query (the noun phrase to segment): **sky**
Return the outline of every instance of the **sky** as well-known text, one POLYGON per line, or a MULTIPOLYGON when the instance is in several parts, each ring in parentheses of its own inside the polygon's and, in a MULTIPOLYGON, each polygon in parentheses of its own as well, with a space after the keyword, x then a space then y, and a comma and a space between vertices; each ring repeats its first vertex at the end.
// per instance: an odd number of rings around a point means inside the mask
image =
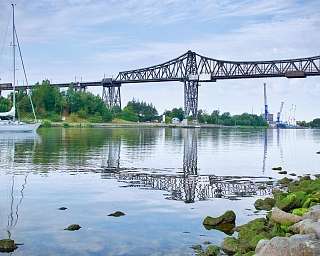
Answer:
MULTIPOLYGON (((48 79, 52 82, 70 82, 75 80, 90 81, 99 81, 104 77, 116 77, 118 72, 155 65, 177 57, 190 50, 212 58, 227 60, 267 60, 306 57, 320 55, 320 1, 316 0, 303 1, 299 0, 189 0, 70 0, 16 0, 16 26, 30 83, 48 79)), ((233 114, 246 112, 260 114, 263 109, 263 82, 267 83, 269 108, 272 113, 279 111, 281 101, 285 101, 282 119, 288 119, 292 105, 296 105, 296 120, 310 120, 320 116, 319 100, 320 94, 320 77, 309 77, 304 79, 269 78, 263 79, 227 80, 214 83, 202 83, 199 89, 199 108, 211 113, 215 109, 233 114)), ((178 82, 164 82, 162 83, 128 84, 121 86, 122 105, 133 98, 153 103, 161 114, 166 109, 183 106, 183 85, 178 82)), ((0 83, 12 82, 11 33, 11 1, 0 0, 0 83)), ((20 65, 17 72, 19 84, 24 83, 20 65)), ((93 94, 101 94, 101 88, 91 88, 93 94)))

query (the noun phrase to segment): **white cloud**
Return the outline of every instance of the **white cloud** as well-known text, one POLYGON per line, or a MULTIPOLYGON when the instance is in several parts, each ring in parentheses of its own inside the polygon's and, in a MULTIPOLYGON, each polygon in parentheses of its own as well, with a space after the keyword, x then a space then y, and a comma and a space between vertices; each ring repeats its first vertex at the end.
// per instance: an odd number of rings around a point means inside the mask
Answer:
MULTIPOLYGON (((46 77, 53 78, 56 82, 73 80, 74 76, 82 77, 86 80, 100 80, 104 74, 116 76, 119 71, 154 65, 176 57, 190 49, 213 58, 232 60, 263 60, 302 57, 320 54, 318 44, 320 37, 320 19, 318 12, 320 5, 319 1, 310 1, 303 3, 294 0, 280 1, 273 0, 265 1, 252 0, 234 1, 229 0, 219 1, 206 0, 198 1, 166 0, 162 1, 154 0, 107 1, 89 0, 85 1, 75 0, 37 1, 17 0, 17 19, 19 31, 26 50, 26 56, 32 82, 46 77), (150 37, 146 31, 161 29, 159 36, 150 37), (166 36, 166 30, 171 31, 170 37, 166 36), (136 27, 138 32, 127 31, 136 27)), ((253 105, 257 112, 261 103, 261 80, 236 80, 204 85, 200 87, 200 107, 210 111, 218 106, 223 109, 236 113, 250 111, 253 105)), ((316 105, 319 97, 319 83, 316 77, 301 80, 271 79, 267 81, 270 86, 270 104, 277 109, 280 101, 284 98, 297 104, 301 118, 310 118, 320 115, 312 105, 316 105)), ((134 97, 154 102, 161 111, 172 106, 183 104, 183 91, 178 82, 153 85, 128 85, 123 88, 123 96, 124 102, 134 97), (168 96, 168 86, 170 86, 170 95, 168 96)), ((0 5, 0 34, 10 12, 10 4, 2 1, 0 5)))

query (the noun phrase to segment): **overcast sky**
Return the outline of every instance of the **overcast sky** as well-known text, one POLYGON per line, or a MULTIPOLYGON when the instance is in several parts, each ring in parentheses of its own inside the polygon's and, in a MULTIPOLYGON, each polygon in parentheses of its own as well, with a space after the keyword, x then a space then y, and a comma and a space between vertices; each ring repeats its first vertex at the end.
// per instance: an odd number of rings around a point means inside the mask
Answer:
MULTIPOLYGON (((98 81, 105 77, 116 76, 119 71, 150 66, 175 58, 190 49, 208 57, 229 60, 266 60, 303 57, 320 55, 320 0, 301 1, 295 0, 239 0, 235 1, 231 0, 108 0, 16 0, 16 24, 30 81, 35 82, 48 78, 53 82, 61 82, 74 81, 75 77, 84 81, 98 81)), ((234 114, 245 112, 261 113, 263 106, 263 82, 267 82, 269 106, 271 112, 277 112, 281 101, 285 101, 283 118, 289 114, 292 104, 296 105, 296 118, 309 120, 320 116, 320 77, 289 80, 284 78, 256 79, 221 81, 214 83, 203 83, 199 89, 199 107, 211 113, 214 108, 234 114)), ((130 84, 122 86, 122 94, 123 104, 134 97, 154 104, 160 112, 176 106, 183 106, 183 85, 177 82, 164 83, 130 84)), ((11 17, 10 0, 0 0, 0 82, 11 82, 12 70, 10 65, 11 17)), ((100 88, 92 89, 95 94, 100 93, 100 88)), ((21 66, 18 71, 22 83, 21 66)))

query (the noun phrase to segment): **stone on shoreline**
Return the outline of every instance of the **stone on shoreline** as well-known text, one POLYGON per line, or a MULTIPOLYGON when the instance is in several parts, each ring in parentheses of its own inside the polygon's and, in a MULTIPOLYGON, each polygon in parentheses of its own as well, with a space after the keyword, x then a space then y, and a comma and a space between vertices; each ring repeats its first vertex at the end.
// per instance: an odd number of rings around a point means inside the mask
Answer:
POLYGON ((278 194, 276 197, 276 203, 275 205, 280 209, 285 211, 289 211, 296 208, 300 208, 302 207, 304 202, 306 199, 306 193, 302 191, 299 191, 295 192, 287 194, 286 193, 278 194))
POLYGON ((320 241, 316 239, 313 235, 303 235, 297 234, 299 235, 294 235, 290 237, 275 237, 270 240, 260 240, 255 250, 256 256, 297 256, 301 255, 306 256, 313 256, 320 255, 320 241))
POLYGON ((273 167, 272 170, 274 170, 281 171, 282 169, 282 167, 273 167))
POLYGON ((316 206, 312 206, 307 213, 303 215, 303 219, 311 219, 315 221, 320 221, 320 205, 314 205, 316 206))
POLYGON ((283 211, 280 209, 276 207, 274 207, 271 212, 271 216, 270 219, 275 222, 281 224, 288 225, 296 223, 302 220, 302 217, 283 211))
POLYGON ((287 174, 287 171, 279 171, 278 174, 287 174))
POLYGON ((238 246, 239 244, 237 239, 233 237, 226 237, 223 242, 222 247, 222 249, 226 254, 231 255, 235 254, 237 252, 238 248, 238 246))
POLYGON ((315 234, 318 239, 320 239, 320 222, 312 220, 313 219, 305 219, 295 224, 289 228, 291 231, 297 234, 315 234))
POLYGON ((220 247, 213 245, 209 245, 206 250, 204 256, 215 256, 219 255, 220 249, 220 247))
POLYGON ((67 210, 69 208, 65 207, 62 207, 58 208, 58 210, 67 210))
POLYGON ((64 230, 72 231, 76 231, 82 228, 81 227, 81 226, 77 224, 72 224, 70 225, 66 228, 64 230))
POLYGON ((208 216, 204 219, 203 223, 204 225, 215 226, 219 224, 225 224, 230 223, 234 224, 235 222, 236 216, 234 212, 232 211, 226 211, 224 214, 218 217, 214 217, 208 216))
POLYGON ((287 186, 293 181, 293 179, 285 177, 279 180, 278 181, 279 184, 287 186))
POLYGON ((254 204, 255 208, 258 210, 267 210, 267 211, 272 209, 272 208, 275 204, 275 200, 272 198, 268 198, 268 197, 264 199, 257 199, 254 204))
POLYGON ((14 251, 17 247, 14 240, 8 239, 4 239, 0 240, 0 252, 9 253, 14 251))
POLYGON ((125 215, 126 214, 120 211, 115 211, 117 212, 114 212, 108 215, 109 216, 116 217, 120 217, 125 215))
POLYGON ((259 240, 269 238, 267 223, 267 220, 264 218, 259 218, 251 221, 246 224, 243 225, 236 228, 238 232, 238 244, 239 242, 238 251, 241 253, 246 253, 251 251, 254 250, 259 240))

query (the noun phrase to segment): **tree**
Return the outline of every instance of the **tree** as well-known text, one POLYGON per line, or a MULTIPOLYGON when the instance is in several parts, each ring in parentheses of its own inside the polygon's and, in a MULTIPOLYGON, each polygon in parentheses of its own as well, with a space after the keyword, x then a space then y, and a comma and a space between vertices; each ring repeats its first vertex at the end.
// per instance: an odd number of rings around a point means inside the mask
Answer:
POLYGON ((3 98, 5 97, 0 96, 0 112, 5 112, 9 111, 12 105, 10 100, 7 98, 3 98))
POLYGON ((314 120, 310 122, 310 127, 313 128, 320 128, 320 118, 318 118, 314 119, 314 120))
POLYGON ((182 108, 181 107, 179 108, 174 108, 170 111, 168 110, 164 112, 164 114, 165 116, 170 118, 170 119, 174 118, 178 118, 181 122, 184 118, 184 112, 182 108))
POLYGON ((135 121, 144 122, 151 121, 157 119, 158 119, 158 112, 156 108, 151 104, 147 104, 146 102, 139 102, 134 99, 130 101, 129 101, 127 105, 123 110, 118 116, 120 118, 128 121, 132 121, 137 122, 135 121))

